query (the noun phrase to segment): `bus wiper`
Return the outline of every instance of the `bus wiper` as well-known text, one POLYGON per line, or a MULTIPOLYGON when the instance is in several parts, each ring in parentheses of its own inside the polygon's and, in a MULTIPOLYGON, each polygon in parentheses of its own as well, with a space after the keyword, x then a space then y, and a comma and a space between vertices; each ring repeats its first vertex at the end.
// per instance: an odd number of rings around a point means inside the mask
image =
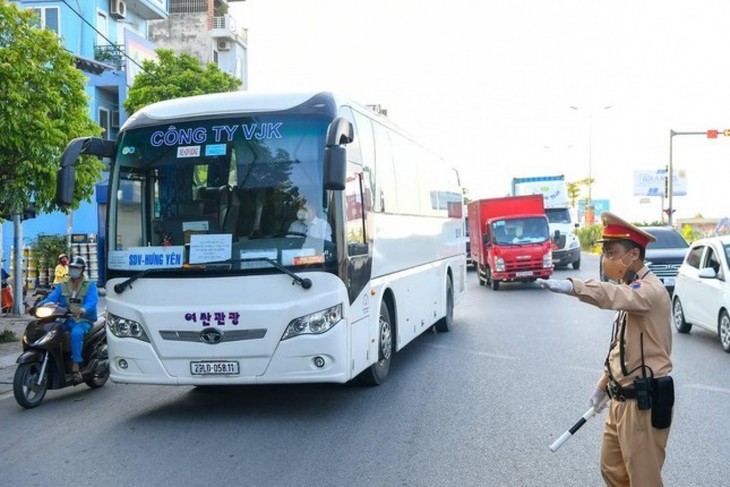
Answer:
POLYGON ((113 288, 118 295, 125 291, 128 287, 131 288, 131 284, 138 279, 146 275, 151 272, 180 271, 180 268, 148 268, 142 271, 141 271, 122 282, 117 284, 113 288))
POLYGON ((230 264, 246 262, 267 262, 275 268, 293 279, 294 283, 299 284, 304 289, 309 289, 312 285, 311 279, 302 277, 285 267, 275 260, 267 257, 256 257, 236 259, 229 259, 229 260, 206 263, 206 265, 213 265, 230 264))
POLYGON ((126 290, 136 280, 144 276, 153 270, 152 268, 148 268, 136 274, 124 281, 113 286, 115 293, 120 294, 126 290))

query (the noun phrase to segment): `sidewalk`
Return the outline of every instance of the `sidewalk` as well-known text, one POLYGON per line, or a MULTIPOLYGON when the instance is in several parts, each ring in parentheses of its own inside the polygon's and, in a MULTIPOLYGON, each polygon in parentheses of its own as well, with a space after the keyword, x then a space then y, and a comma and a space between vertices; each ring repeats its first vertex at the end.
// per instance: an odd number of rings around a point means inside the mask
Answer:
POLYGON ((22 351, 21 339, 23 335, 26 324, 32 319, 29 315, 17 316, 2 314, 0 317, 0 333, 6 330, 10 330, 14 332, 18 340, 14 342, 0 343, 0 397, 7 393, 11 392, 13 387, 13 379, 16 368, 16 360, 22 351))

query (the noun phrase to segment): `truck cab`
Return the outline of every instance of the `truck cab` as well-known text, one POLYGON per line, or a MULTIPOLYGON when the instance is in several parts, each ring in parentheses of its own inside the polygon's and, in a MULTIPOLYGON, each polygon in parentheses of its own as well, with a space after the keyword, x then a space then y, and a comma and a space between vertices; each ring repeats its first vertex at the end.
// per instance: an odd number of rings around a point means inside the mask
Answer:
POLYGON ((498 290, 502 282, 531 282, 538 278, 548 278, 553 272, 551 240, 547 218, 544 213, 542 197, 538 195, 485 199, 475 201, 469 204, 468 212, 472 258, 476 267, 480 285, 489 285, 494 291, 498 290))

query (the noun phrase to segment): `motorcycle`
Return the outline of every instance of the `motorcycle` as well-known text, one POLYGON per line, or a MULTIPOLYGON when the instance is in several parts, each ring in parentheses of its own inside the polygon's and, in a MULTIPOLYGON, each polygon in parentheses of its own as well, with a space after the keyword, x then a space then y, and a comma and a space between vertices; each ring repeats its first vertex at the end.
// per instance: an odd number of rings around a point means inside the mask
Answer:
MULTIPOLYGON (((40 405, 48 389, 59 389, 80 384, 74 381, 73 366, 70 346, 69 333, 62 328, 65 321, 71 315, 69 310, 49 303, 36 309, 33 314, 37 319, 28 323, 22 339, 23 351, 16 361, 18 365, 14 376, 13 387, 14 396, 20 406, 29 409, 40 405)), ((109 366, 105 327, 105 320, 102 318, 95 323, 90 331, 85 334, 82 355, 86 365, 81 372, 83 381, 92 389, 101 388, 109 379, 109 366)))

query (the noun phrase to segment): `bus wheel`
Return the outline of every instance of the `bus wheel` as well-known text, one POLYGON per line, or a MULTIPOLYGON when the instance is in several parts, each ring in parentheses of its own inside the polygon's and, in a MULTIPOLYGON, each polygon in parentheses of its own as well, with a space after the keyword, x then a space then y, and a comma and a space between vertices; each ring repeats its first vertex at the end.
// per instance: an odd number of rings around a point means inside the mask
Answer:
POLYGON ((453 288, 452 282, 450 277, 447 278, 446 295, 446 312, 445 316, 435 323, 435 327, 438 332, 446 332, 450 331, 453 327, 453 311, 454 307, 453 288))
POLYGON ((386 304, 383 300, 380 309, 379 324, 378 361, 361 373, 360 378, 361 382, 366 385, 374 386, 382 384, 386 379, 389 371, 393 354, 393 333, 390 314, 386 304))

